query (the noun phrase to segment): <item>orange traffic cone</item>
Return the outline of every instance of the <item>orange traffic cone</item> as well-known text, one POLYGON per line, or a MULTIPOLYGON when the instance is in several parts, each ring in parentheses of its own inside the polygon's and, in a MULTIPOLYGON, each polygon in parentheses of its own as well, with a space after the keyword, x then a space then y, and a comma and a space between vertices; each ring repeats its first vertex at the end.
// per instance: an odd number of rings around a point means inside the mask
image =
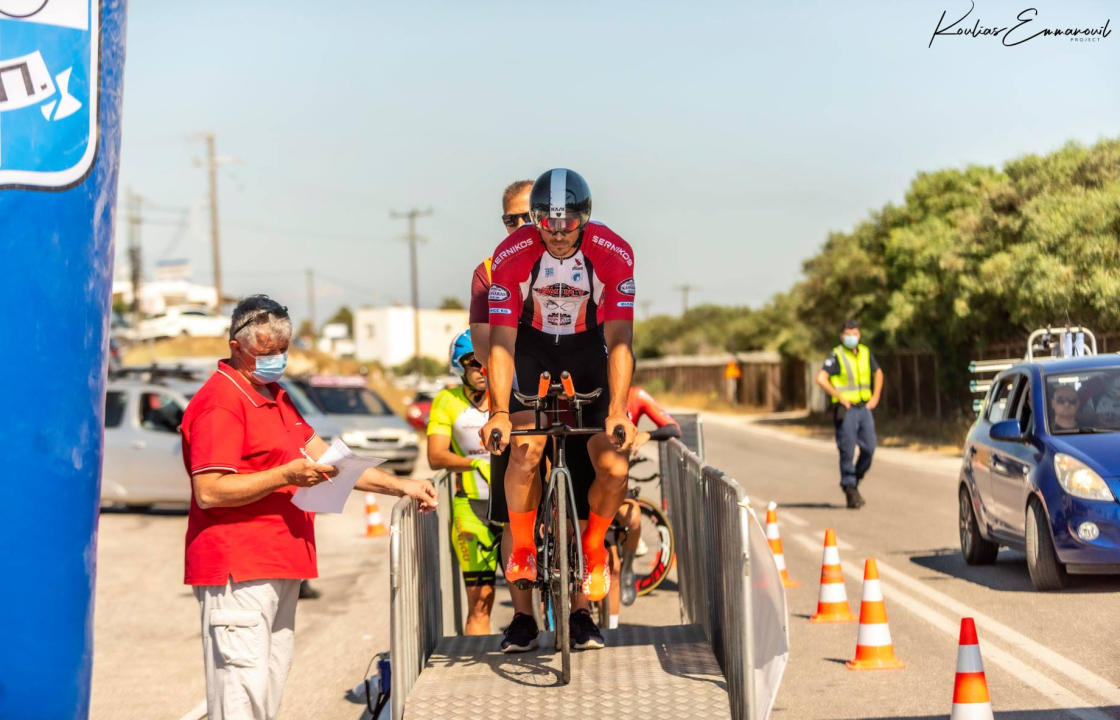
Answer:
POLYGON ((776 508, 776 503, 770 502, 767 509, 766 518, 766 536, 777 567, 781 575, 783 586, 788 588, 799 587, 800 583, 789 576, 784 559, 783 550, 778 527, 776 508))
POLYGON ((366 526, 365 537, 375 537, 384 536, 389 534, 389 530, 382 520, 375 493, 365 493, 365 504, 366 526))
POLYGON ((857 618, 851 614, 846 594, 834 529, 827 529, 825 534, 819 595, 817 613, 810 618, 810 623, 827 623, 854 622, 857 618))
POLYGON ((967 617, 961 619, 959 646, 952 708, 950 720, 993 720, 993 713, 981 657, 975 625, 973 618, 967 617))
POLYGON ((868 558, 865 562, 865 569, 860 614, 860 621, 855 658, 845 664, 851 670, 899 669, 906 666, 895 657, 889 630, 876 562, 873 558, 868 558))

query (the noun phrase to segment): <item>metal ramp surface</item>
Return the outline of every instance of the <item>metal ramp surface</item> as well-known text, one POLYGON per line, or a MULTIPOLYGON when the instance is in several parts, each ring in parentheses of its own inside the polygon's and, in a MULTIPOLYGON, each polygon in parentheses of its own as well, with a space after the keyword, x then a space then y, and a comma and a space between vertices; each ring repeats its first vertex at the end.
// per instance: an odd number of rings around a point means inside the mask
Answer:
POLYGON ((571 684, 560 685, 560 655, 552 649, 551 635, 541 632, 542 649, 522 654, 502 654, 498 649, 500 635, 444 637, 422 671, 405 704, 405 720, 477 720, 480 716, 543 719, 632 717, 645 718, 730 718, 727 684, 699 625, 635 626, 603 631, 606 649, 573 652, 571 684))

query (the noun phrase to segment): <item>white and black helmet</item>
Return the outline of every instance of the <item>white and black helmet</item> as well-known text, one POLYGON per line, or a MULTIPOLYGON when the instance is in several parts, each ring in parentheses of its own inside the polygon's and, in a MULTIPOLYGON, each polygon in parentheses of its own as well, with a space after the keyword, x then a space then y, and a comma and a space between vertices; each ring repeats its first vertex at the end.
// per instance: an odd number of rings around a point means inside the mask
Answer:
POLYGON ((530 195, 530 214, 533 222, 542 229, 553 231, 571 231, 584 226, 590 218, 591 210, 591 194, 587 183, 577 172, 563 168, 555 168, 544 173, 534 182, 530 195))

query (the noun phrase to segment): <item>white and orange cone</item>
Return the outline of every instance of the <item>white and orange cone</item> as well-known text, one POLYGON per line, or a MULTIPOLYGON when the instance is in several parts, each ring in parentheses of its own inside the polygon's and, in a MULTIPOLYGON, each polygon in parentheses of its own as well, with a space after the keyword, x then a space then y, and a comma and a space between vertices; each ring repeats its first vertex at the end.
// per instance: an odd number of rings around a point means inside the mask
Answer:
POLYGON ((365 506, 366 526, 365 537, 375 537, 384 536, 389 534, 389 530, 382 520, 375 493, 365 493, 365 506))
POLYGON ((818 606, 816 614, 810 618, 810 623, 830 623, 853 622, 858 619, 851 613, 849 608, 834 530, 830 528, 826 530, 824 542, 818 606))
POLYGON ((872 557, 865 560, 865 568, 860 613, 860 621, 855 658, 845 664, 851 670, 867 670, 898 669, 906 667, 895 655, 889 629, 876 561, 872 557))
POLYGON ((967 617, 961 620, 959 645, 952 708, 950 720, 993 720, 993 713, 981 657, 975 625, 973 618, 967 617))
POLYGON ((776 503, 770 502, 767 509, 765 530, 768 543, 781 576, 784 587, 789 588, 799 587, 800 583, 789 576, 784 559, 777 518, 776 503))

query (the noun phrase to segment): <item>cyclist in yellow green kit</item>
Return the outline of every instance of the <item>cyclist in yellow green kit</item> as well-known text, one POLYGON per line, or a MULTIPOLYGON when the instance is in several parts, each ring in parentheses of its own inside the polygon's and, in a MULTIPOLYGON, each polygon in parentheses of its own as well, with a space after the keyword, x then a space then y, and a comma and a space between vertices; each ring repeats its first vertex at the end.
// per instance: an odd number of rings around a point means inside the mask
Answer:
POLYGON ((490 632, 490 615, 494 599, 495 575, 498 549, 493 531, 480 518, 486 515, 490 477, 490 451, 482 445, 479 432, 488 419, 489 408, 486 381, 481 363, 475 358, 469 329, 457 336, 452 343, 450 353, 451 372, 462 376, 462 385, 440 391, 433 399, 427 431, 427 461, 433 470, 446 469, 456 474, 456 489, 453 505, 452 545, 460 563, 468 598, 468 617, 465 631, 467 635, 484 635, 490 632))

